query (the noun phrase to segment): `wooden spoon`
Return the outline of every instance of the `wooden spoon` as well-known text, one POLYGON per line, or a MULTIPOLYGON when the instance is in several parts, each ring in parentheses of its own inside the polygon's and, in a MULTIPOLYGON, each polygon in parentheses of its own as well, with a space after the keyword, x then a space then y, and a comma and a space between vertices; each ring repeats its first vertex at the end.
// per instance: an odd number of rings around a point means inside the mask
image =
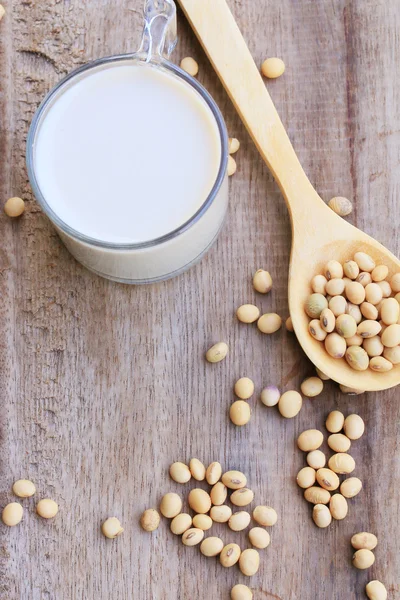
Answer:
POLYGON ((338 216, 327 206, 314 189, 302 168, 264 83, 230 10, 224 0, 178 0, 197 36, 252 138, 279 185, 290 213, 292 228, 292 247, 289 274, 289 307, 296 335, 303 349, 313 363, 330 378, 346 386, 360 390, 381 390, 400 384, 400 365, 385 373, 376 373, 369 369, 362 372, 353 370, 344 359, 333 359, 326 352, 323 344, 312 338, 308 331, 309 320, 304 311, 305 300, 310 293, 310 281, 315 274, 321 273, 324 265, 332 258, 342 262, 353 257, 355 251, 364 251, 371 255, 378 264, 385 264, 389 269, 389 277, 400 269, 400 261, 382 245, 338 216))

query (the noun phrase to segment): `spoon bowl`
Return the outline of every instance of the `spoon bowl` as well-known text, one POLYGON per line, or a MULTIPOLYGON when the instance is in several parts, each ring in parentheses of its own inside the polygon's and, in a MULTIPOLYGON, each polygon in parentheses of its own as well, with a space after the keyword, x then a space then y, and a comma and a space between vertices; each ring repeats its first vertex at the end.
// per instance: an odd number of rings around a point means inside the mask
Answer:
POLYGON ((305 299, 311 292, 311 280, 314 275, 321 273, 324 266, 331 258, 343 262, 352 258, 356 251, 363 251, 371 255, 377 263, 386 265, 389 269, 389 277, 400 269, 400 261, 388 250, 374 239, 345 221, 328 208, 313 187, 304 172, 267 90, 265 84, 225 0, 178 0, 181 6, 248 131, 282 191, 290 214, 292 226, 292 248, 289 275, 289 306, 295 332, 303 349, 315 366, 333 380, 348 387, 366 391, 390 388, 400 383, 400 364, 388 372, 378 373, 369 369, 361 372, 353 370, 344 359, 333 359, 325 350, 324 345, 313 338, 308 331, 309 319, 304 310, 305 299))

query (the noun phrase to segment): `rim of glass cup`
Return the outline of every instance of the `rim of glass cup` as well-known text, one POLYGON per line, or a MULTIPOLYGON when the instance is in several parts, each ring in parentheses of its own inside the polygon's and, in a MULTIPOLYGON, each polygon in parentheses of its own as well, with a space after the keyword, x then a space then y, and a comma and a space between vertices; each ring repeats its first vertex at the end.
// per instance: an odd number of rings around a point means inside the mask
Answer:
POLYGON ((196 223, 210 207, 218 193, 226 174, 228 158, 228 138, 226 126, 222 115, 216 103, 204 87, 196 80, 176 65, 165 59, 159 58, 148 61, 138 54, 124 54, 100 58, 84 65, 74 70, 56 84, 46 95, 36 112, 30 126, 27 139, 26 160, 29 180, 36 199, 44 212, 54 224, 66 234, 87 244, 105 248, 121 250, 134 249, 142 249, 156 246, 176 238, 196 223), (167 69, 182 79, 199 93, 210 109, 217 123, 221 145, 221 158, 218 173, 214 184, 208 196, 198 210, 188 220, 178 227, 162 236, 142 242, 115 243, 97 239, 83 234, 70 226, 61 219, 49 205, 41 191, 36 177, 34 161, 34 145, 38 130, 45 113, 55 96, 64 85, 83 73, 107 63, 135 60, 145 67, 167 69))

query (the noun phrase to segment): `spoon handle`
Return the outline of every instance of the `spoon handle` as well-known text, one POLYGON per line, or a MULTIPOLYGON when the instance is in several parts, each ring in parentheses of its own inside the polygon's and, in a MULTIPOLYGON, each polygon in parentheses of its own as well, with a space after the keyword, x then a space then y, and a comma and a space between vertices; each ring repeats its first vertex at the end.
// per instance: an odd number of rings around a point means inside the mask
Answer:
POLYGON ((307 213, 326 207, 319 198, 307 177, 299 161, 263 80, 243 37, 225 0, 178 0, 183 10, 213 66, 260 153, 277 181, 284 196, 292 217, 294 212, 302 215, 302 221, 307 213))

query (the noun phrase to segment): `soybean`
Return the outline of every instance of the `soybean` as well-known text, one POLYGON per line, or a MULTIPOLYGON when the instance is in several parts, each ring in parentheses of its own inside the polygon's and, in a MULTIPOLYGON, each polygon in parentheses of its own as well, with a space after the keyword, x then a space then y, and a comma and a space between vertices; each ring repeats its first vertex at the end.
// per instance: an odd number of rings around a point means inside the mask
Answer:
POLYGON ((329 355, 334 358, 341 358, 345 355, 347 347, 345 339, 337 333, 329 333, 325 340, 325 348, 329 355))
POLYGON ((224 504, 225 501, 227 497, 227 489, 225 485, 221 482, 220 481, 215 484, 211 490, 210 495, 212 504, 220 506, 220 505, 224 504))
POLYGON ((308 327, 309 331, 312 336, 315 339, 319 341, 324 341, 327 336, 327 332, 323 328, 319 319, 314 319, 312 320, 311 320, 308 327))
POLYGON ((369 365, 370 369, 377 372, 386 372, 390 371, 393 367, 393 365, 390 361, 385 358, 381 356, 376 356, 372 358, 371 359, 369 365))
POLYGON ((321 313, 324 309, 328 307, 328 302, 325 296, 317 293, 312 293, 308 298, 305 305, 305 310, 307 315, 311 318, 320 318, 321 313))
POLYGON ((356 477, 350 477, 342 482, 340 486, 340 491, 343 496, 347 498, 352 498, 356 496, 361 491, 362 487, 362 483, 360 479, 356 477))
POLYGON ((258 551, 253 549, 245 549, 241 554, 239 560, 239 567, 242 573, 247 576, 252 576, 256 574, 259 568, 260 558, 258 551))
POLYGON ((372 280, 375 282, 380 282, 386 279, 389 270, 387 266, 385 265, 379 265, 375 267, 371 273, 372 280))
POLYGON ((307 452, 318 449, 322 445, 324 437, 321 431, 314 429, 306 430, 300 434, 297 440, 297 444, 300 450, 307 452))
POLYGON ((203 540, 204 536, 204 531, 200 529, 196 528, 191 528, 189 529, 183 533, 182 538, 182 543, 187 546, 194 546, 198 544, 203 540))
POLYGON ((396 273, 391 277, 390 284, 392 290, 396 293, 400 292, 400 273, 396 273))
POLYGON ((205 490, 198 488, 194 488, 196 489, 191 490, 188 497, 188 501, 189 505, 196 513, 203 514, 207 513, 211 507, 211 499, 209 494, 205 490))
POLYGON ((327 280, 325 276, 321 275, 317 275, 312 279, 311 284, 311 286, 314 293, 318 293, 324 295, 326 295, 326 288, 327 280))
POLYGON ((335 494, 331 497, 329 505, 329 509, 334 520, 343 520, 347 516, 348 512, 348 504, 346 499, 343 495, 339 494, 335 494))
POLYGON ((239 546, 234 543, 230 543, 225 546, 222 550, 220 556, 220 562, 223 567, 230 567, 238 562, 241 554, 241 550, 239 546))
POLYGON ((386 359, 390 361, 393 365, 396 365, 400 363, 400 346, 394 346, 396 347, 388 348, 384 348, 383 355, 386 359))
POLYGON ((198 481, 203 481, 205 478, 206 473, 206 469, 202 462, 199 460, 195 458, 194 458, 190 460, 189 467, 192 477, 198 481))
POLYGON ((238 532, 243 530, 249 525, 251 518, 249 513, 245 511, 241 511, 232 514, 228 522, 228 526, 229 526, 231 530, 238 532))
POLYGON ((23 512, 24 512, 23 508, 20 503, 15 502, 7 504, 4 508, 2 512, 2 520, 5 525, 12 527, 18 525, 21 521, 23 517, 23 512))
POLYGON ((216 461, 213 461, 208 467, 206 471, 206 479, 209 484, 212 485, 216 484, 220 479, 222 474, 222 468, 220 463, 216 461))
POLYGON ((232 470, 227 472, 222 475, 222 481, 227 488, 235 490, 243 488, 246 486, 247 480, 246 476, 242 472, 232 470))
POLYGON ((36 491, 36 488, 33 482, 29 480, 21 479, 15 482, 12 489, 14 494, 19 497, 24 498, 30 497, 34 495, 36 491))
POLYGON ((371 256, 366 253, 362 252, 357 252, 354 256, 354 260, 362 271, 371 272, 372 272, 376 265, 374 260, 373 260, 371 256))
POLYGON ((254 322, 258 319, 260 315, 260 310, 254 305, 250 304, 246 304, 239 307, 236 312, 237 317, 239 321, 249 324, 254 322))
POLYGON ((260 268, 256 272, 253 278, 253 286, 256 291, 260 293, 265 294, 269 292, 272 288, 273 284, 272 278, 269 272, 260 268))
POLYGON ((268 386, 262 390, 261 395, 261 402, 266 406, 271 407, 277 405, 281 396, 279 389, 275 386, 268 386))
POLYGON ((285 64, 282 59, 276 57, 272 57, 264 60, 261 66, 261 72, 265 77, 274 79, 280 77, 284 73, 285 69, 285 64))
POLYGON ((328 464, 329 469, 330 469, 336 473, 341 474, 349 474, 353 472, 355 468, 355 462, 352 456, 346 453, 339 452, 330 457, 328 464))
POLYGON ((343 268, 345 276, 351 279, 351 280, 355 280, 359 274, 360 270, 359 267, 356 262, 352 260, 349 260, 344 263, 343 268))
POLYGON ((191 473, 188 466, 181 462, 175 462, 170 466, 169 473, 172 479, 178 483, 187 483, 191 478, 191 473))
POLYGON ((253 491, 246 487, 240 489, 233 492, 230 497, 230 501, 235 505, 241 507, 246 506, 252 502, 254 498, 254 494, 253 491))
POLYGON ((229 154, 233 154, 237 152, 238 151, 240 147, 240 143, 238 139, 236 138, 229 138, 228 141, 228 150, 229 154))
POLYGON ((228 352, 228 345, 224 342, 219 342, 214 345, 207 351, 206 356, 207 361, 211 363, 216 363, 222 361, 227 356, 228 352))
POLYGON ((372 550, 376 547, 378 543, 378 539, 374 534, 367 532, 359 532, 361 533, 354 534, 351 539, 351 545, 357 550, 363 549, 372 550))
POLYGON ((254 383, 250 378, 246 377, 242 377, 235 383, 234 390, 235 394, 241 399, 246 400, 252 396, 254 392, 254 383))
POLYGON ((383 298, 387 298, 391 296, 392 292, 392 289, 390 284, 386 281, 380 281, 382 282, 378 282, 378 284, 381 288, 383 294, 383 298))
POLYGON ((191 528, 192 524, 192 518, 189 514, 185 513, 181 513, 174 517, 171 522, 170 527, 171 532, 176 535, 182 535, 186 531, 191 528))
POLYGON ((287 331, 291 332, 295 332, 294 331, 292 320, 290 316, 286 319, 285 324, 285 326, 287 330, 287 331))
POLYGON ((380 286, 376 283, 369 283, 366 287, 365 289, 366 299, 367 302, 372 304, 373 305, 377 305, 382 300, 383 296, 382 290, 380 286))
MULTIPOLYGON (((156 530, 159 526, 160 522, 160 516, 157 510, 153 509, 148 509, 143 512, 140 520, 140 524, 143 529, 148 532, 152 532, 156 530)), ((191 517, 190 520, 191 524, 191 517)))
POLYGON ((354 304, 359 305, 365 300, 365 290, 362 284, 357 281, 351 281, 346 284, 345 290, 348 301, 354 304))
POLYGON ((360 438, 363 434, 365 429, 365 425, 363 420, 358 414, 352 414, 345 418, 344 425, 344 431, 346 436, 351 440, 356 440, 360 438))
POLYGON ((253 527, 249 532, 249 539, 251 544, 255 547, 259 549, 265 549, 270 543, 270 534, 264 529, 260 527, 253 527))
POLYGON ((274 333, 280 329, 282 324, 282 319, 278 314, 274 313, 265 313, 258 319, 257 324, 258 329, 263 333, 270 334, 274 333))
POLYGON ((383 345, 390 348, 400 345, 400 324, 392 324, 387 327, 383 332, 381 338, 383 345))
POLYGON ((325 528, 329 526, 332 520, 332 516, 330 511, 326 505, 322 504, 316 504, 313 509, 312 516, 314 523, 320 528, 325 528))
POLYGON ((249 421, 251 416, 251 410, 250 406, 247 402, 242 400, 238 400, 233 403, 230 408, 230 418, 233 424, 237 426, 242 426, 246 425, 249 421))
POLYGON ((329 300, 328 306, 335 316, 336 317, 342 314, 346 313, 348 304, 346 300, 343 296, 335 296, 329 300))
POLYGON ((363 570, 367 569, 372 566, 375 561, 375 556, 370 550, 366 549, 361 549, 354 552, 352 563, 355 568, 363 570))
POLYGON ((343 428, 345 418, 342 412, 336 410, 329 413, 325 425, 327 430, 331 433, 336 433, 340 432, 343 428))
MULTIPOLYGON (((359 324, 362 320, 362 314, 360 306, 357 305, 350 302, 348 302, 346 306, 346 314, 348 314, 353 317, 357 324, 359 324)), ((361 307, 364 303, 364 301, 361 305, 361 307)))
POLYGON ((316 377, 310 377, 302 382, 301 387, 301 391, 305 397, 315 397, 319 395, 323 390, 323 382, 320 378, 316 377))
POLYGON ((333 260, 331 260, 325 265, 324 270, 324 274, 328 281, 335 278, 342 278, 343 276, 343 268, 339 261, 333 260))
POLYGON ((320 450, 313 450, 307 454, 306 460, 308 465, 314 469, 317 470, 324 467, 326 463, 326 458, 324 453, 320 450))
POLYGON ((368 320, 377 320, 379 314, 377 306, 375 306, 369 302, 364 302, 360 305, 360 309, 363 316, 368 320))
POLYGON ((281 415, 286 418, 292 418, 297 415, 300 410, 302 406, 302 398, 300 394, 296 391, 291 390, 284 393, 280 398, 278 404, 278 408, 281 415))
POLYGON ((237 169, 237 164, 234 158, 230 155, 229 154, 228 159, 227 172, 228 176, 233 176, 237 169))
POLYGON ((357 333, 357 324, 354 318, 351 315, 345 314, 337 316, 335 326, 336 326, 336 330, 338 334, 345 338, 349 338, 353 336, 357 333))
POLYGON ((304 498, 309 502, 313 504, 326 504, 330 501, 331 495, 328 490, 321 487, 314 486, 309 488, 304 491, 304 498))
POLYGON ((374 336, 363 341, 363 347, 366 352, 370 358, 376 357, 381 355, 384 351, 384 347, 379 336, 374 336))
POLYGON ((316 473, 314 469, 308 466, 301 469, 298 473, 296 479, 297 484, 302 488, 305 489, 312 487, 315 483, 316 479, 316 473))
POLYGON ((322 328, 325 332, 330 333, 335 330, 336 319, 334 314, 329 308, 325 308, 321 313, 320 318, 320 323, 322 328))
POLYGON ((369 338, 375 336, 379 334, 381 330, 381 326, 378 321, 372 320, 365 320, 359 324, 357 328, 357 334, 364 338, 369 338))
POLYGON ((123 529, 119 520, 115 516, 107 519, 102 525, 101 529, 104 536, 110 539, 114 539, 123 533, 124 529, 123 529))
POLYGON ((199 67, 197 62, 191 57, 186 57, 182 59, 180 63, 180 67, 190 75, 194 78, 198 73, 199 67))
POLYGON ((363 344, 364 338, 363 338, 357 334, 356 335, 351 337, 352 338, 346 338, 346 343, 347 347, 352 346, 362 346, 363 344))
POLYGON ((317 481, 321 487, 329 491, 336 490, 339 486, 339 478, 337 474, 328 468, 320 468, 316 473, 316 477, 317 481))
POLYGON ((231 515, 232 515, 232 511, 230 507, 226 505, 221 505, 223 506, 213 506, 210 511, 210 516, 213 521, 219 523, 224 523, 228 522, 231 515))
POLYGON ((204 556, 209 557, 214 557, 220 554, 224 546, 223 542, 220 538, 216 537, 208 537, 202 541, 200 547, 200 551, 204 556))
POLYGON ((345 356, 347 363, 355 370, 360 371, 364 371, 368 369, 369 363, 369 357, 366 351, 362 347, 358 346, 349 346, 346 351, 345 356))
MULTIPOLYGON (((13 218, 21 216, 25 210, 25 204, 24 200, 18 197, 12 197, 7 200, 4 206, 4 211, 6 215, 13 218)), ((0 4, 0 21, 3 15, 1 13, 3 8, 0 4)))
MULTIPOLYGON (((366 585, 366 591, 367 597, 371 600, 387 600, 387 591, 385 586, 381 582, 377 580, 373 580, 366 585)), ((249 600, 252 598, 249 596, 249 600)))
POLYGON ((342 294, 344 291, 345 287, 345 283, 343 279, 332 279, 326 283, 326 291, 327 295, 333 296, 337 296, 342 294))
POLYGON ((193 526, 196 528, 201 529, 204 531, 208 530, 212 527, 213 523, 211 517, 205 514, 198 514, 193 517, 193 526))
POLYGON ((340 197, 335 197, 328 201, 328 205, 335 213, 342 217, 347 216, 352 212, 352 204, 347 198, 338 196, 340 197))
POLYGON ((329 447, 335 452, 342 453, 348 452, 350 448, 351 444, 351 440, 344 435, 340 433, 332 434, 328 437, 327 442, 329 447))
POLYGON ((263 526, 272 526, 276 524, 278 517, 276 511, 272 507, 266 506, 257 506, 253 512, 253 519, 259 524, 263 526))
POLYGON ((43 518, 48 519, 55 517, 59 509, 58 504, 54 500, 50 499, 42 499, 37 503, 36 510, 37 514, 43 518))
POLYGON ((237 584, 232 588, 231 593, 231 600, 252 600, 253 598, 253 594, 251 590, 245 585, 241 584, 237 584))
POLYGON ((181 511, 182 507, 182 501, 178 494, 174 493, 168 493, 163 496, 160 505, 160 511, 163 516, 167 518, 173 518, 178 515, 181 511))
POLYGON ((387 325, 397 324, 399 317, 400 310, 400 306, 398 302, 395 298, 387 298, 383 300, 380 308, 381 320, 387 325))

